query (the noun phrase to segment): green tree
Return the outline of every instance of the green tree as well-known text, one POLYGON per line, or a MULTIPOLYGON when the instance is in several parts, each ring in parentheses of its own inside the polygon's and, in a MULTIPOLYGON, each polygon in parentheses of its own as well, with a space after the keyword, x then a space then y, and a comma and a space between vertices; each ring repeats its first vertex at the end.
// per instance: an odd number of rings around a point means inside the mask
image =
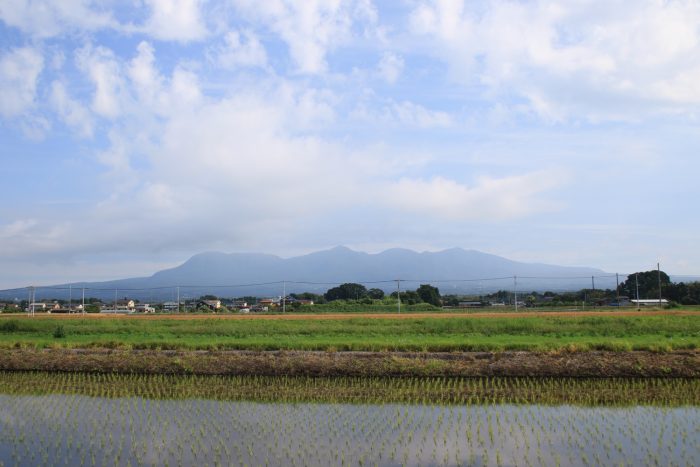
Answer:
POLYGON ((700 304, 700 282, 693 282, 687 283, 682 282, 675 284, 670 284, 662 288, 662 290, 664 297, 672 301, 686 305, 693 305, 700 304))
POLYGON ((340 300, 358 300, 367 296, 367 290, 365 286, 355 283, 344 283, 339 286, 331 288, 324 294, 324 298, 329 301, 340 300))
POLYGON ((367 295, 369 298, 378 300, 383 299, 385 295, 384 291, 378 288, 372 288, 367 291, 367 295))
MULTIPOLYGON (((620 284, 619 289, 620 294, 633 299, 637 299, 637 280, 639 285, 639 299, 651 299, 659 297, 659 272, 656 270, 635 273, 628 276, 627 280, 620 284)), ((664 289, 671 284, 670 277, 664 272, 660 271, 662 295, 663 295, 664 289)))
POLYGON ((423 302, 431 304, 435 306, 441 306, 441 299, 439 291, 437 287, 432 286, 428 284, 421 284, 416 291, 417 294, 423 302))
MULTIPOLYGON (((409 305, 413 305, 419 303, 422 301, 419 295, 414 291, 409 290, 407 291, 402 291, 400 295, 402 303, 409 305)), ((397 292, 392 292, 390 296, 394 299, 398 298, 397 297, 397 292)))

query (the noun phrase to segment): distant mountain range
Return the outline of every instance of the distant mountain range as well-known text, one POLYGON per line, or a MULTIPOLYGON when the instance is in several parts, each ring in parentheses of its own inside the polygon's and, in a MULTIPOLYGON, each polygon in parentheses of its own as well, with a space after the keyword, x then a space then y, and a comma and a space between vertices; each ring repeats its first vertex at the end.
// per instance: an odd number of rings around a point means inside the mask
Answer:
MULTIPOLYGON (((286 259, 269 254, 208 252, 195 255, 179 266, 157 272, 151 276, 102 282, 71 283, 73 298, 79 297, 81 287, 87 288, 86 295, 111 300, 115 295, 152 301, 174 299, 179 285, 181 298, 190 298, 208 294, 226 297, 253 295, 258 296, 280 296, 284 292, 308 292, 322 293, 332 286, 345 282, 356 282, 390 291, 397 289, 395 279, 401 279, 401 290, 417 288, 420 283, 431 283, 440 288, 442 293, 474 293, 514 289, 513 277, 517 276, 517 288, 521 291, 544 290, 563 291, 592 287, 591 276, 604 276, 595 278, 595 288, 615 288, 615 277, 599 269, 584 267, 568 267, 544 264, 519 262, 473 250, 454 248, 437 252, 417 252, 405 249, 390 249, 374 255, 339 246, 331 249, 286 259)), ((62 284, 53 289, 41 288, 37 289, 37 297, 67 298, 69 284, 62 284)), ((0 299, 10 299, 15 297, 0 293, 0 299)))

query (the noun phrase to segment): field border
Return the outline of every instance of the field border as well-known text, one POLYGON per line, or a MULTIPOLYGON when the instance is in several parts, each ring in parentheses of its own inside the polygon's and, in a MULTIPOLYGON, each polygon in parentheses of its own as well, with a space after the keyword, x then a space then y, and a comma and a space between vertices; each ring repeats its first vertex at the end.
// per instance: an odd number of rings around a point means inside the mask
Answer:
POLYGON ((0 349, 0 370, 103 373, 230 375, 293 376, 384 376, 413 377, 441 376, 452 377, 526 376, 539 377, 669 377, 700 378, 700 351, 651 352, 647 351, 612 352, 608 351, 559 352, 457 352, 449 353, 427 352, 333 352, 311 351, 176 351, 85 349, 25 349, 0 349))

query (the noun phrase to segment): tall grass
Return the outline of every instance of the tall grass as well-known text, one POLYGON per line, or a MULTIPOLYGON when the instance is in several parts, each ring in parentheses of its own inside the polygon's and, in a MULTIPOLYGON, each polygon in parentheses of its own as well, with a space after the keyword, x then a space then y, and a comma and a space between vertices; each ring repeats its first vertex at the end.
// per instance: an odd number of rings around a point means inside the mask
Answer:
POLYGON ((565 349, 596 350, 663 350, 696 349, 700 346, 700 316, 622 316, 568 317, 465 317, 400 319, 369 319, 360 315, 351 319, 335 320, 306 319, 292 320, 234 320, 204 319, 192 320, 112 318, 94 319, 73 318, 60 320, 66 336, 58 340, 53 337, 57 322, 51 317, 0 319, 4 330, 0 330, 0 349, 18 346, 82 348, 100 347, 143 349, 239 349, 272 350, 296 349, 305 350, 391 350, 424 351, 552 350, 565 349))

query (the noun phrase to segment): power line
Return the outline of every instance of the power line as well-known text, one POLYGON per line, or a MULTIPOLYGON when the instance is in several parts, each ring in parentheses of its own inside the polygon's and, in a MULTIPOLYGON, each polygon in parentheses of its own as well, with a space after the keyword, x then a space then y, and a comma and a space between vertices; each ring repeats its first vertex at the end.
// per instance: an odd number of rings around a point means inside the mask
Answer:
MULTIPOLYGON (((336 286, 346 283, 356 283, 364 285, 395 284, 397 279, 375 280, 355 280, 349 279, 344 281, 323 282, 298 280, 294 281, 281 280, 277 281, 230 284, 217 284, 213 285, 201 284, 183 284, 163 285, 148 287, 95 287, 83 286, 78 283, 65 286, 32 286, 0 289, 0 293, 4 294, 19 293, 25 293, 29 287, 35 290, 50 291, 67 291, 71 293, 74 286, 79 287, 85 291, 104 292, 112 292, 116 289, 120 292, 138 292, 162 290, 185 289, 231 289, 253 287, 278 286, 288 284, 318 286, 336 286)), ((434 279, 400 279, 403 283, 452 284, 460 283, 489 282, 512 280, 514 276, 472 278, 434 279)), ((634 273, 628 274, 620 273, 618 274, 607 274, 588 276, 517 276, 519 280, 544 281, 565 281, 599 279, 610 279, 625 276, 631 277, 634 273)), ((700 275, 674 275, 673 277, 699 278, 700 275)))

